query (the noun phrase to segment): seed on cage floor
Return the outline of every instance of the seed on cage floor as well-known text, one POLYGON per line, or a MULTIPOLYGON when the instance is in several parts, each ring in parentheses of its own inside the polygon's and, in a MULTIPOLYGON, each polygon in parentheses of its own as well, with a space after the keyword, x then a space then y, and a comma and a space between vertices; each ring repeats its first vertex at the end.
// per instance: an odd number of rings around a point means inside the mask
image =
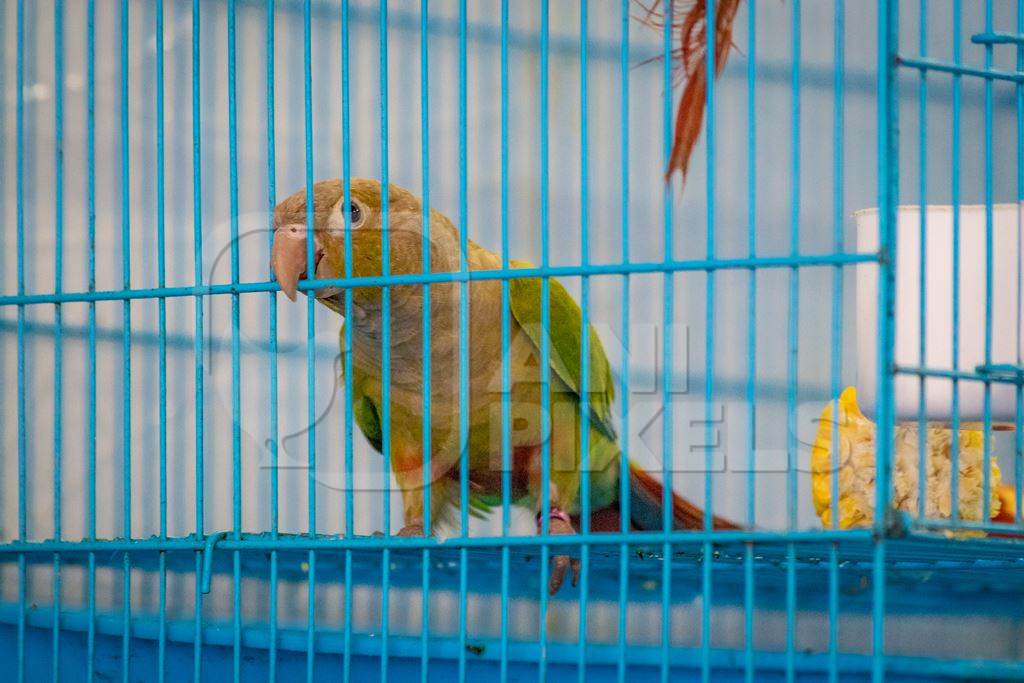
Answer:
MULTIPOLYGON (((920 419, 898 421, 894 426, 892 455, 892 509, 932 519, 949 519, 955 515, 962 521, 979 522, 987 511, 990 520, 1012 522, 1013 518, 1002 511, 1013 507, 1015 496, 1013 487, 1003 484, 995 438, 987 437, 982 423, 962 421, 956 435, 949 424, 926 420, 922 434, 920 419), (955 478, 958 503, 955 514, 951 502, 955 478), (955 463, 958 477, 950 475, 955 463), (924 460, 923 477, 920 465, 924 460), (986 500, 985 484, 989 486, 986 500)), ((824 527, 831 527, 837 517, 841 529, 870 526, 874 520, 876 469, 875 465, 877 425, 864 414, 859 407, 857 390, 851 385, 823 407, 811 456, 811 478, 813 502, 824 527), (833 460, 838 472, 838 505, 832 505, 833 460), (837 454, 832 452, 833 434, 838 440, 837 454)), ((984 536, 984 530, 947 530, 947 534, 959 536, 984 536)))

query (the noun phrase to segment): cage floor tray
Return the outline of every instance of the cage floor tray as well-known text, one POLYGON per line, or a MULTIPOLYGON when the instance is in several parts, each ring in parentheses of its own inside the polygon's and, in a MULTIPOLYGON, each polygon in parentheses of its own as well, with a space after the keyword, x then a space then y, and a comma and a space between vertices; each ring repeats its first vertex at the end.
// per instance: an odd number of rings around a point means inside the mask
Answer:
MULTIPOLYGON (((698 600, 704 590, 704 567, 710 546, 712 602, 716 605, 744 605, 747 581, 752 582, 757 608, 784 609, 790 584, 795 585, 798 609, 827 610, 831 581, 837 581, 839 610, 846 612, 867 612, 872 606, 876 546, 867 532, 838 532, 829 540, 793 540, 784 535, 758 537, 757 541, 691 542, 672 544, 669 556, 669 600, 676 605, 698 600)), ((994 538, 954 539, 917 532, 885 541, 886 611, 1024 615, 1024 542, 994 538)), ((423 562, 428 562, 430 590, 459 592, 462 588, 473 594, 497 594, 505 571, 501 547, 451 547, 442 542, 430 548, 393 546, 387 550, 388 582, 393 589, 421 589, 424 577, 423 562), (465 580, 460 569, 465 560, 465 580)), ((629 601, 662 601, 666 558, 664 544, 649 544, 595 545, 588 548, 587 589, 589 600, 618 601, 621 589, 624 551, 629 601)), ((385 552, 369 544, 380 539, 320 539, 312 560, 317 585, 343 584, 348 570, 353 585, 382 586, 385 552)), ((529 544, 508 547, 507 581, 509 597, 539 599, 542 594, 541 548, 529 544)), ((276 546, 279 580, 307 582, 312 551, 301 546, 306 537, 281 537, 285 544, 276 546), (288 547, 288 539, 294 539, 296 548, 288 547)), ((245 536, 237 553, 241 576, 259 579, 270 578, 271 550, 260 546, 269 536, 245 536)), ((159 568, 160 551, 137 548, 94 551, 97 566, 123 569, 126 553, 135 571, 154 572, 159 568)), ((165 552, 168 572, 195 573, 197 548, 186 543, 165 552)), ((237 545, 209 552, 211 576, 232 577, 237 545)), ((76 549, 61 552, 62 566, 88 563, 89 552, 76 549)), ((578 600, 581 589, 566 582, 554 600, 578 600)), ((52 564, 52 553, 34 551, 25 555, 30 564, 52 564)), ((15 553, 4 553, 0 562, 16 562, 15 553)))
MULTIPOLYGON (((710 559, 712 606, 743 606, 749 579, 756 610, 785 609, 790 586, 795 590, 796 609, 827 611, 831 581, 836 581, 839 610, 862 613, 871 610, 877 547, 869 534, 854 531, 829 540, 797 541, 782 535, 754 541, 713 543, 709 557, 704 543, 684 542, 671 546, 669 598, 673 605, 691 603, 703 596, 705 563, 710 559)), ((916 533, 885 541, 886 613, 982 614, 1018 618, 1024 615, 1024 543, 993 538, 960 540, 916 533)), ((350 675, 379 679, 384 651, 392 681, 420 676, 425 643, 420 637, 359 631, 346 634, 337 626, 317 627, 312 637, 303 624, 280 624, 272 637, 267 622, 203 620, 203 678, 231 677, 237 658, 241 673, 266 676, 271 642, 275 644, 274 662, 279 676, 302 677, 313 660, 316 680, 337 680, 349 652, 350 675), (314 637, 315 655, 307 659, 308 638, 314 637)), ((873 659, 865 653, 777 652, 672 647, 668 659, 672 677, 697 677, 706 661, 718 680, 743 680, 748 665, 755 667, 757 680, 784 680, 789 666, 804 680, 827 680, 831 665, 847 680, 870 680, 873 659)), ((431 591, 458 592, 462 585, 461 563, 466 561, 465 589, 475 596, 496 596, 505 570, 501 548, 439 546, 388 549, 388 581, 396 595, 421 589, 427 559, 431 591)), ((431 676, 454 678, 462 667, 468 675, 499 676, 503 650, 510 681, 537 678, 537 644, 431 633, 426 652, 431 676)), ((380 589, 385 555, 380 548, 359 548, 375 539, 322 539, 311 564, 309 548, 277 549, 278 579, 305 584, 313 564, 317 586, 343 583, 348 570, 354 585, 380 589)), ((129 629, 131 670, 151 676, 159 669, 161 631, 167 680, 188 680, 193 674, 195 650, 194 620, 177 616, 162 625, 156 614, 134 605, 129 629)), ((97 675, 121 676, 124 648, 125 615, 102 611, 90 618, 85 605, 63 605, 59 624, 61 672, 80 671, 92 635, 97 675)), ((24 625, 27 669, 46 677, 52 668, 54 625, 52 606, 35 603, 0 603, 0 656, 10 663, 17 655, 19 622, 24 625)), ((975 661, 887 656, 885 662, 888 680, 1017 679, 1024 673, 1024 663, 1008 661, 975 661)), ((620 656, 625 658, 630 680, 658 680, 664 652, 657 646, 629 646, 626 654, 613 644, 588 644, 585 660, 588 680, 617 680, 620 656)), ((663 544, 626 545, 626 582, 630 604, 661 601, 666 558, 663 544)), ((589 548, 588 595, 591 602, 619 600, 623 546, 598 545, 589 548)), ((508 549, 507 573, 510 598, 539 599, 542 593, 539 548, 521 544, 508 549)), ((161 551, 136 548, 132 550, 93 550, 97 566, 120 571, 128 554, 135 573, 158 572, 161 551)), ((576 675, 580 656, 577 644, 552 642, 546 646, 548 675, 576 675)), ((248 583, 270 577, 271 551, 260 548, 237 550, 238 567, 248 583)), ((202 546, 183 544, 164 553, 167 571, 194 576, 202 546)), ((217 549, 209 554, 211 577, 230 586, 237 554, 234 548, 217 549)), ((81 550, 61 551, 61 567, 88 564, 89 553, 81 550)), ((54 554, 37 550, 23 555, 29 565, 49 566, 54 554)), ((566 585, 555 600, 577 601, 580 590, 566 585)), ((257 547, 268 537, 257 535, 242 540, 257 547)), ((0 562, 17 562, 15 553, 4 553, 0 562)))

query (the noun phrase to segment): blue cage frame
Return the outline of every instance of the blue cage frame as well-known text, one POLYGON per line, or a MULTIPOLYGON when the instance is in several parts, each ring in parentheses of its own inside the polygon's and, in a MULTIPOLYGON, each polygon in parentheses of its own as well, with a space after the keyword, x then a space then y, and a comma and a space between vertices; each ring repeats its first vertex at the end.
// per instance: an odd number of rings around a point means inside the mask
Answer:
MULTIPOLYGON (((787 531, 755 530, 754 468, 750 467, 746 531, 714 531, 707 515, 703 531, 673 531, 667 510, 662 532, 592 533, 587 525, 589 478, 583 477, 583 527, 575 538, 548 536, 546 525, 536 538, 509 534, 510 407, 504 404, 502 535, 470 536, 467 505, 462 506, 459 536, 443 541, 392 537, 389 496, 382 497, 383 538, 355 536, 352 491, 347 494, 344 536, 317 533, 315 481, 309 476, 307 535, 280 534, 276 438, 271 453, 270 528, 258 534, 244 532, 241 512, 242 478, 240 315, 242 297, 264 296, 269 307, 271 434, 277 434, 277 282, 240 277, 235 0, 227 0, 227 85, 232 242, 230 283, 204 283, 202 265, 203 219, 201 92, 199 0, 192 0, 192 84, 195 271, 192 286, 168 286, 164 276, 164 2, 155 0, 158 285, 133 289, 128 255, 131 251, 128 79, 121 82, 122 288, 103 291, 96 286, 95 0, 88 1, 89 288, 68 292, 62 284, 64 162, 62 89, 55 90, 56 275, 52 293, 26 291, 25 140, 25 1, 17 0, 15 174, 17 292, 0 294, 0 309, 16 311, 17 382, 13 393, 18 406, 18 537, 0 542, 0 563, 17 565, 18 600, 0 605, 0 654, 21 680, 46 676, 79 679, 120 671, 124 681, 141 671, 172 679, 231 675, 235 681, 263 666, 271 680, 301 674, 309 681, 335 675, 380 677, 497 675, 501 679, 566 675, 624 680, 641 675, 666 681, 674 675, 842 679, 1014 678, 1024 674, 1021 661, 917 658, 887 655, 885 625, 893 607, 909 608, 897 595, 923 566, 947 568, 950 579, 935 589, 938 600, 955 580, 981 587, 964 598, 983 606, 1008 598, 1005 592, 985 597, 995 571, 1019 569, 1024 553, 1008 540, 950 541, 927 532, 946 529, 1006 532, 1006 526, 963 521, 916 518, 878 515, 868 530, 797 529, 797 470, 787 478, 787 531), (171 536, 167 522, 167 300, 194 299, 195 404, 203 405, 204 302, 211 296, 231 300, 233 528, 225 531, 204 528, 204 477, 195 477, 196 529, 187 536, 171 536), (122 301, 125 451, 133 440, 131 407, 132 300, 155 300, 159 310, 160 534, 145 538, 133 536, 130 456, 123 469, 124 527, 118 538, 100 538, 96 525, 97 303, 122 301), (61 534, 61 479, 62 305, 89 306, 89 536, 73 540, 61 534), (31 344, 26 308, 52 306, 55 348, 54 538, 35 540, 28 534, 26 345, 31 344), (539 614, 548 611, 547 572, 553 547, 578 548, 583 568, 578 598, 579 644, 549 643, 543 615, 536 642, 514 642, 509 636, 509 602, 523 592, 512 584, 517 571, 539 571, 539 614), (281 628, 274 608, 261 629, 242 620, 242 577, 265 575, 270 605, 278 604, 278 579, 300 563, 307 579, 308 620, 305 630, 281 628), (327 633, 317 627, 317 583, 334 581, 350 587, 360 574, 380 576, 380 638, 358 633, 352 622, 352 592, 344 591, 344 629, 327 633), (631 574, 659 579, 662 618, 660 647, 632 647, 625 633, 631 574), (848 601, 871 615, 871 654, 846 654, 839 645, 842 577, 849 570, 868 576, 869 593, 848 601), (753 642, 757 581, 774 585, 786 615, 785 651, 763 652, 753 642), (422 586, 422 633, 417 637, 393 636, 387 624, 392 582, 422 586), (806 653, 797 648, 798 578, 829 618, 828 652, 806 653), (712 592, 733 595, 744 611, 745 646, 738 651, 712 646, 712 592), (493 592, 499 581, 501 638, 480 645, 467 632, 467 600, 471 592, 493 592), (685 650, 671 645, 669 610, 676 600, 701 594, 700 646, 685 650), (587 645, 589 594, 613 596, 619 605, 617 644, 587 645), (429 629, 429 597, 441 584, 458 592, 458 636, 435 639, 429 629), (167 619, 167 576, 190 571, 196 584, 192 624, 167 619), (215 575, 231 575, 233 619, 226 623, 206 623, 202 605, 215 575), (123 612, 105 615, 96 608, 97 568, 118 567, 123 571, 123 612), (132 578, 140 569, 159 573, 158 614, 132 614, 132 578), (89 573, 86 609, 68 612, 62 604, 62 570, 81 565, 89 573), (53 565, 51 606, 29 605, 27 574, 38 564, 53 565), (470 561, 486 568, 484 580, 469 577, 470 561), (459 569, 450 575, 431 568, 448 561, 459 569)), ((994 382, 1017 387, 1016 499, 1021 500, 1021 391, 1024 369, 991 364, 975 369, 896 366, 894 357, 896 220, 900 167, 898 83, 902 74, 918 73, 921 204, 926 202, 926 102, 930 77, 947 74, 953 86, 953 169, 959 167, 961 80, 984 80, 986 225, 991 260, 993 81, 1014 83, 1018 137, 1017 198, 1024 198, 1024 4, 1018 0, 1016 33, 995 31, 991 0, 986 1, 985 31, 971 38, 985 49, 985 67, 966 66, 960 56, 960 1, 955 0, 953 59, 946 61, 926 55, 927 24, 920 22, 921 55, 907 56, 899 45, 899 2, 877 1, 877 199, 880 212, 880 250, 864 254, 844 249, 842 182, 835 189, 832 254, 805 254, 800 250, 800 183, 793 183, 790 254, 766 257, 758 252, 753 179, 749 183, 749 254, 741 258, 716 255, 716 92, 712 46, 707 51, 706 255, 678 260, 672 255, 674 188, 666 184, 663 205, 665 259, 649 262, 630 260, 629 164, 622 167, 622 263, 590 262, 588 201, 588 3, 580 4, 582 261, 573 267, 550 264, 548 119, 550 34, 548 0, 540 0, 540 222, 543 262, 536 268, 512 269, 509 260, 509 0, 501 2, 501 270, 469 271, 467 263, 467 0, 459 0, 459 221, 463 251, 459 272, 413 275, 351 276, 325 282, 346 289, 345 308, 351 311, 353 286, 382 285, 387 319, 389 286, 420 284, 428 302, 432 282, 460 282, 461 368, 468 368, 468 293, 471 280, 500 279, 505 302, 511 278, 548 277, 580 278, 584 329, 589 323, 589 278, 621 276, 623 310, 630 305, 630 275, 662 274, 666 331, 674 315, 674 273, 706 272, 707 328, 714 329, 715 274, 723 270, 749 272, 750 301, 756 300, 758 271, 775 268, 789 273, 788 451, 795 454, 800 273, 808 267, 829 268, 840 293, 845 269, 874 263, 879 277, 877 510, 890 509, 895 376, 945 379, 952 383, 981 382, 985 388, 985 430, 991 431, 990 389, 994 382), (995 70, 992 52, 1002 44, 1016 45, 1017 71, 995 70)), ((836 0, 834 174, 844 174, 844 0, 836 0)), ((274 114, 274 0, 266 0, 268 209, 276 205, 274 114)), ((311 1, 302 2, 306 188, 313 187, 311 1)), ((343 179, 350 178, 349 3, 341 1, 343 179)), ((664 156, 669 157, 673 115, 672 26, 667 21, 661 33, 664 156)), ((800 178, 800 30, 792 38, 792 178, 800 178)), ((621 0, 621 117, 629 119, 630 0, 621 0)), ((382 182, 388 183, 388 58, 380 51, 382 182)), ((430 69, 428 0, 420 0, 421 100, 427 104, 430 69)), ((833 298, 831 394, 841 389, 841 295, 833 298)), ((314 422, 314 299, 306 298, 308 417, 314 422)), ((55 81, 63 82, 64 2, 54 0, 55 81)), ((346 400, 344 442, 346 481, 351 481, 353 442, 351 400, 346 400)), ((750 308, 748 400, 755 404, 755 312, 750 308)), ((423 179, 430 178, 429 107, 421 111, 423 179)), ((985 351, 991 360, 993 267, 988 263, 985 351)), ((755 31, 749 30, 747 84, 749 101, 755 101, 755 31)), ((120 55, 127 66, 130 2, 121 0, 120 55)), ((196 469, 203 472, 205 428, 199 411, 195 439, 196 469)), ((752 107, 747 122, 751 168, 755 167, 757 120, 752 107)), ((713 510, 712 453, 706 450, 705 505, 713 510)), ((703 385, 709 426, 716 388, 710 371, 703 385)), ((382 43, 388 41, 389 9, 383 0, 377 17, 382 43)), ((671 347, 663 345, 662 382, 670 383, 671 347)), ((667 453, 673 442, 672 421, 664 420, 660 439, 667 453)), ((308 431, 309 470, 316 472, 314 433, 308 431)), ((587 415, 588 366, 584 364, 581 410, 587 415)), ((794 28, 801 24, 801 1, 790 0, 794 28)), ((953 172, 952 204, 959 207, 959 173, 953 172)), ((714 363, 714 335, 706 336, 707 365, 714 363)), ((623 360, 621 394, 628 394, 629 368, 623 360)), ((751 30, 758 18, 753 0, 746 15, 751 30)), ((463 467, 460 495, 467 501, 469 483, 463 467)), ((303 292, 325 284, 324 280, 303 280, 303 292)), ((470 393, 463 370, 460 389, 464 405, 470 393)), ((625 126, 620 144, 627 159, 630 140, 625 126)), ((425 217, 431 203, 426 181, 422 189, 425 217)), ((507 361, 501 379, 507 396, 510 378, 507 361)), ((460 431, 468 439, 468 415, 461 415, 460 431)), ((1019 598, 1024 586, 1018 579, 1009 586, 1019 598)), ((509 314, 502 319, 507 354, 509 314)), ((551 312, 544 306, 542 327, 547 331, 551 312)), ((622 485, 623 510, 628 510, 628 486, 622 485)), ((708 22, 714 24, 715 3, 708 3, 708 22)), ((429 372, 424 390, 429 420, 429 372)), ((384 424, 389 422, 386 381, 384 424)), ((344 357, 351 378, 351 353, 344 357)))

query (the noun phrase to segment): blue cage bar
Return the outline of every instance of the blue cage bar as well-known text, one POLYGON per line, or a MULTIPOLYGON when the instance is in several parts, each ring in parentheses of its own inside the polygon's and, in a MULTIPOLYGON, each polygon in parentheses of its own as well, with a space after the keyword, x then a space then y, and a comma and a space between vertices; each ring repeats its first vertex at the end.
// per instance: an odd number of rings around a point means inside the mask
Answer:
MULTIPOLYGON (((701 63, 687 72, 679 62, 682 17, 702 6, 704 27, 731 16, 730 0, 680 2, 221 0, 9 3, 0 8, 0 460, 0 665, 20 680, 378 679, 627 680, 1011 680, 1023 677, 1024 551, 1020 505, 998 519, 994 501, 1021 500, 1023 475, 1024 2, 738 2, 728 64, 715 64, 722 34, 708 29, 701 63), (537 520, 513 506, 512 284, 521 278, 540 278, 541 432, 551 431, 552 277, 581 304, 580 357, 590 358, 593 326, 610 355, 621 452, 664 481, 660 530, 592 529, 590 433, 581 429, 580 527, 573 536, 551 534, 549 495, 540 495, 537 520), (432 388, 442 381, 422 362, 423 537, 405 538, 390 467, 392 396, 399 381, 391 355, 395 298, 410 288, 422 294, 422 358, 433 353, 431 302, 443 284, 458 291, 458 401, 470 405, 471 291, 480 282, 500 282, 499 502, 485 520, 471 506, 469 409, 459 410, 458 513, 453 525, 431 518, 432 388), (382 290, 382 457, 353 425, 353 328, 315 304, 283 306, 269 261, 279 200, 305 187, 305 223, 313 222, 315 181, 343 179, 345 274, 298 282, 299 292, 339 287, 346 321, 361 313, 352 292, 372 286, 382 290), (839 513, 819 519, 810 463, 819 413, 850 386, 873 387, 872 519, 849 529, 839 513), (420 272, 391 273, 392 182, 421 196, 423 226, 439 210, 459 229, 458 268, 438 270, 424 229, 420 272), (934 482, 914 474, 914 504, 904 508, 899 437, 911 424, 923 435, 938 421, 949 434, 948 515, 929 514, 934 482), (382 273, 366 277, 352 271, 352 178, 381 180, 382 273), (703 70, 703 130, 686 177, 669 174, 682 81, 703 70), (673 529, 673 489, 738 523, 738 529, 673 529), (935 321, 935 245, 949 250, 950 322, 940 338, 925 333, 935 321), (567 552, 581 561, 580 583, 549 595, 552 558, 567 552), (975 431, 982 451, 976 491, 961 469, 975 431), (500 268, 471 269, 470 240, 497 252, 500 268), (949 210, 951 238, 940 245, 932 207, 949 210), (877 217, 877 241, 863 249, 864 211, 877 217), (949 388, 950 408, 938 416, 930 401, 936 387, 949 388), (913 303, 898 270, 914 261, 913 303), (964 519, 961 499, 977 496, 979 518, 964 519), (964 329, 980 308, 980 330, 964 329)), ((829 500, 844 496, 844 421, 831 423, 829 500)), ((579 417, 592 415, 592 364, 581 362, 579 417)), ((619 461, 618 514, 630 518, 629 462, 619 461)), ((550 492, 553 454, 547 438, 540 445, 540 491, 550 492)), ((912 447, 917 474, 931 467, 927 438, 912 447)))

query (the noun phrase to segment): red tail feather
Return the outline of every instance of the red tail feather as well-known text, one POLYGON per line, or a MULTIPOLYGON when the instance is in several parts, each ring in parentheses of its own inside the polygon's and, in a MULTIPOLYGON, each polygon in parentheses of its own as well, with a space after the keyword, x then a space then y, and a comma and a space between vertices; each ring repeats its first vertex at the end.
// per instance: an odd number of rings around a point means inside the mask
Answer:
MULTIPOLYGON (((707 51, 707 0, 694 0, 688 5, 680 3, 672 18, 672 29, 679 44, 672 52, 672 58, 676 63, 677 79, 685 82, 684 90, 676 110, 674 137, 670 160, 665 172, 666 183, 677 169, 685 180, 691 154, 701 132, 704 115, 707 81, 706 55, 707 51)), ((741 0, 715 0, 714 55, 716 76, 722 72, 733 44, 732 39, 733 23, 741 0)), ((647 25, 660 28, 665 19, 664 13, 660 8, 663 0, 653 0, 649 6, 640 0, 635 0, 644 12, 638 19, 647 25)))
MULTIPOLYGON (((635 465, 630 463, 631 514, 633 523, 642 529, 655 530, 662 528, 661 517, 663 494, 663 484, 635 465)), ((672 491, 672 508, 673 528, 678 529, 702 529, 704 524, 704 510, 672 491)), ((740 529, 738 525, 715 515, 712 521, 713 529, 740 529)))

